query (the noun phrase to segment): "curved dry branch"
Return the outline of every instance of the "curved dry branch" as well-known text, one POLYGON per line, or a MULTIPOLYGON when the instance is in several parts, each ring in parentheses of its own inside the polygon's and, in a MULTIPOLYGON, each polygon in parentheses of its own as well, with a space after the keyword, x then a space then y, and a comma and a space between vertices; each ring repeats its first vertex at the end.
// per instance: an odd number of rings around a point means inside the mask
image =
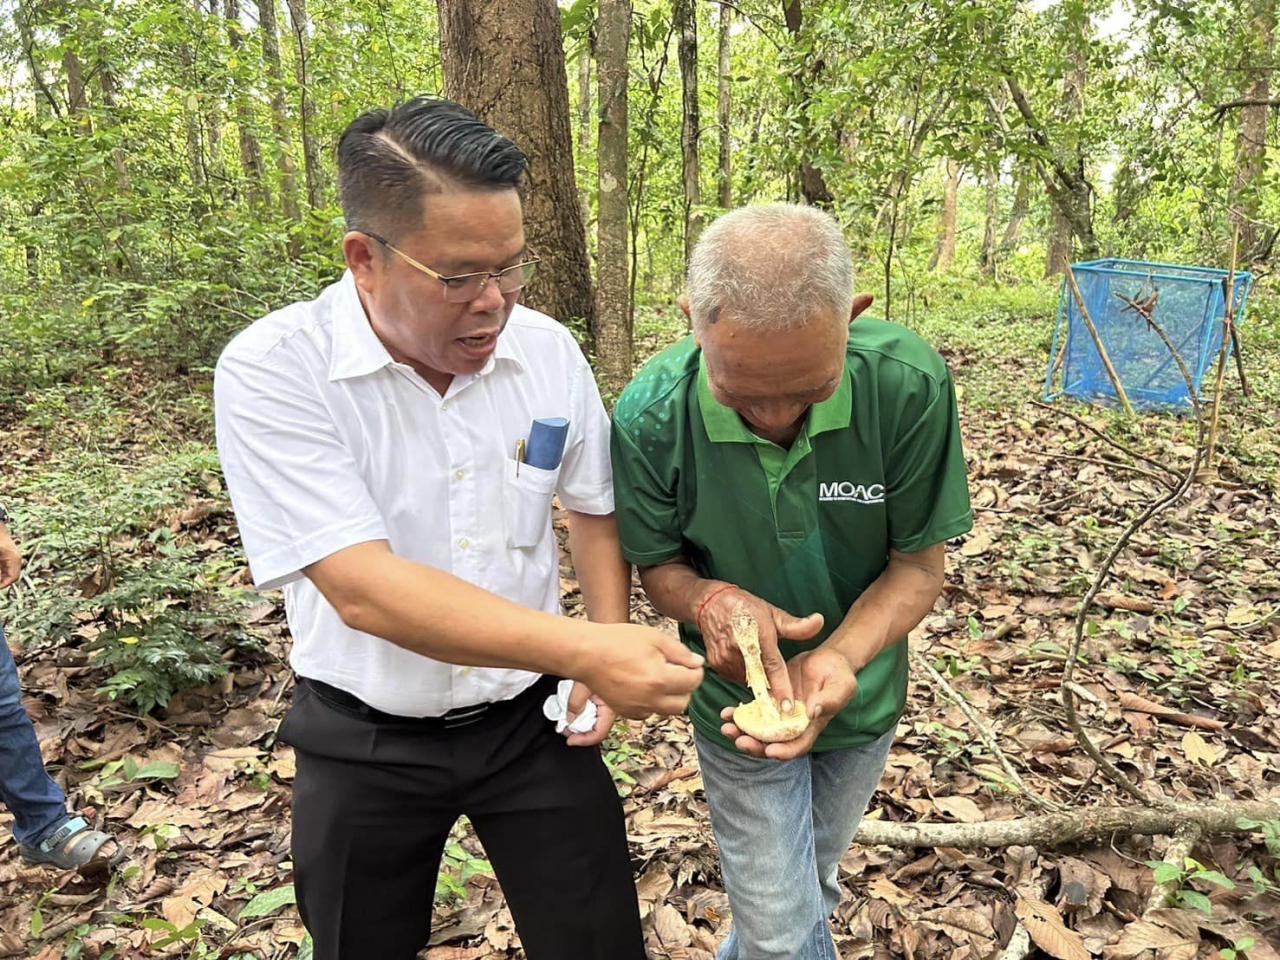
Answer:
POLYGON ((1154 800, 1102 753, 1084 728, 1077 713, 1073 679, 1074 668, 1082 645, 1089 612, 1116 559, 1132 538, 1151 518, 1185 496, 1197 478, 1205 447, 1205 423, 1193 379, 1185 363, 1166 333, 1153 316, 1158 297, 1153 297, 1144 302, 1121 297, 1160 338, 1176 363, 1186 383, 1197 425, 1197 440, 1192 462, 1175 488, 1151 503, 1129 523, 1103 561, 1082 601, 1075 621, 1072 642, 1066 659, 1061 683, 1062 699, 1068 723, 1080 745, 1108 778, 1132 797, 1149 807, 1163 804, 1154 800))

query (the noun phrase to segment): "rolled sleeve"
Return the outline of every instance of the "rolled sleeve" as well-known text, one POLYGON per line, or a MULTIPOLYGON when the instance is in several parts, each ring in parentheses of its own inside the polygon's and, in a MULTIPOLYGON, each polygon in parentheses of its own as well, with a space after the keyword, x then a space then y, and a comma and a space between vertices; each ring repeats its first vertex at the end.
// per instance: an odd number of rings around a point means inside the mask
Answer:
POLYGON ((557 484, 557 493, 563 506, 568 510, 593 515, 606 515, 614 512, 615 506, 609 447, 610 423, 590 367, 574 343, 572 349, 577 354, 571 395, 572 411, 569 435, 557 484))
POLYGON ((386 524, 359 472, 351 452, 340 438, 317 386, 307 374, 270 360, 223 354, 215 373, 215 410, 217 447, 253 579, 260 590, 273 589, 299 578, 305 567, 354 544, 389 538, 386 524))

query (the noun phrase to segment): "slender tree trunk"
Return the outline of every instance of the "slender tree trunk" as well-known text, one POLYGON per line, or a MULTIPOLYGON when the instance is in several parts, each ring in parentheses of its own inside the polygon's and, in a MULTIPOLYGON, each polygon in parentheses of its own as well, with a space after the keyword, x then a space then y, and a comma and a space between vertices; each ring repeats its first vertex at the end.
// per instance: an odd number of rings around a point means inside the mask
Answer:
POLYGON ((1009 252, 1017 247, 1022 226, 1029 214, 1030 200, 1029 180, 1025 176, 1017 177, 1014 200, 1009 219, 1004 231, 998 248, 1000 252, 1009 252))
MULTIPOLYGON (((103 104, 107 110, 113 123, 119 125, 121 119, 118 95, 118 87, 114 72, 108 63, 102 62, 98 65, 97 76, 103 104)), ((132 188, 125 151, 122 147, 116 146, 111 149, 111 162, 116 178, 116 186, 120 195, 124 196, 132 193, 132 188)))
POLYGON ((90 119, 86 112, 88 104, 81 62, 75 51, 69 47, 64 50, 62 61, 66 77, 67 98, 67 111, 69 116, 76 120, 75 129, 81 132, 89 132, 90 119))
POLYGON ((731 40, 732 8, 722 2, 719 8, 718 39, 718 72, 717 119, 719 130, 719 142, 717 180, 719 206, 727 210, 732 204, 731 134, 732 120, 731 85, 731 40))
MULTIPOLYGON (((42 123, 50 114, 53 105, 50 101, 49 91, 44 74, 44 65, 38 54, 31 26, 34 21, 37 4, 31 0, 19 3, 16 19, 28 73, 32 86, 34 109, 38 129, 43 129, 42 123)), ((34 284, 40 277, 40 246, 28 240, 25 244, 25 260, 28 279, 34 284)), ((44 200, 37 197, 29 207, 29 219, 38 232, 36 222, 44 213, 44 200)), ((43 140, 44 134, 36 134, 43 140)))
POLYGON ((195 91, 200 87, 193 50, 186 38, 176 46, 176 57, 182 71, 182 87, 188 92, 183 108, 183 123, 189 175, 194 192, 203 196, 208 182, 207 167, 203 150, 203 138, 201 126, 201 112, 196 100, 195 91))
POLYGON ((286 0, 289 11, 295 47, 296 77, 300 92, 301 137, 303 146, 304 172, 308 205, 313 208, 321 207, 325 202, 327 186, 323 163, 319 149, 315 102, 311 87, 310 48, 310 27, 306 4, 306 0, 286 0))
POLYGON ((674 13, 679 33, 678 53, 682 82, 682 116, 681 141, 684 194, 684 230, 686 263, 702 228, 702 218, 698 210, 702 203, 700 182, 699 141, 701 130, 700 114, 697 39, 697 12, 694 0, 675 0, 674 13))
POLYGON ((291 153, 288 108, 281 61, 276 0, 257 0, 260 32, 264 60, 269 83, 274 144, 273 149, 275 162, 280 178, 281 212, 286 220, 295 223, 301 220, 297 194, 296 168, 291 153))
POLYGON ((1087 45, 1089 37, 1089 15, 1086 5, 1080 4, 1077 13, 1071 16, 1067 28, 1075 47, 1072 55, 1073 67, 1064 77, 1061 110, 1069 140, 1063 146, 1059 163, 1069 174, 1069 183, 1057 192, 1050 192, 1054 207, 1047 247, 1045 276, 1061 273, 1064 256, 1069 259, 1073 238, 1080 240, 1083 256, 1091 259, 1097 254, 1097 245, 1092 232, 1092 218, 1083 147, 1075 130, 1083 113, 1087 63, 1087 45))
MULTIPOLYGON (((206 176, 214 184, 227 182, 221 154, 221 145, 223 128, 222 91, 214 89, 206 69, 197 61, 193 61, 196 72, 193 89, 200 92, 199 114, 207 149, 201 154, 206 176)), ((202 24, 206 17, 219 18, 218 0, 194 0, 197 20, 202 24)), ((196 28, 199 33, 205 29, 202 25, 196 28)))
MULTIPOLYGON (((591 149, 592 98, 591 87, 591 65, 593 57, 600 56, 594 35, 599 29, 599 17, 592 36, 588 38, 587 47, 581 52, 578 65, 578 130, 577 157, 579 165, 584 165, 591 149)), ((589 227, 591 220, 591 205, 588 173, 584 168, 578 172, 579 196, 584 227, 589 227)))
MULTIPOLYGON (((231 82, 238 130, 239 150, 242 171, 247 185, 246 192, 252 204, 260 208, 266 208, 268 202, 261 149, 256 136, 253 103, 243 88, 240 78, 233 76, 231 82)), ((240 0, 225 0, 224 11, 229 46, 236 60, 243 60, 244 31, 240 21, 240 0)))
MULTIPOLYGON (((822 69, 822 60, 811 53, 802 57, 795 53, 790 80, 794 98, 800 109, 800 129, 795 146, 799 154, 798 177, 800 190, 807 203, 823 206, 830 206, 834 200, 822 172, 807 159, 813 153, 814 141, 808 113, 812 89, 822 69)), ((802 0, 782 0, 785 24, 794 44, 799 46, 804 23, 802 0)))
POLYGON ((1262 196, 1259 182, 1266 163, 1266 146, 1270 108, 1266 103, 1270 98, 1270 74, 1275 52, 1276 0, 1252 0, 1252 33, 1241 98, 1257 102, 1241 108, 1236 147, 1236 167, 1231 187, 1230 228, 1239 234, 1238 248, 1243 262, 1250 263, 1261 256, 1263 236, 1258 223, 1262 196))
POLYGON ((987 170, 984 190, 985 200, 984 231, 980 257, 980 267, 983 274, 992 277, 996 276, 997 262, 997 246, 996 239, 998 212, 999 184, 998 170, 993 163, 987 170))
POLYGON ((594 334, 597 374, 606 395, 617 395, 632 376, 632 325, 628 275, 629 256, 628 151, 628 53, 631 10, 630 0, 600 0, 598 22, 598 51, 599 116, 597 170, 599 214, 597 236, 598 277, 594 334))
POLYGON ((949 158, 946 162, 946 173, 944 189, 944 198, 938 239, 928 267, 930 271, 947 271, 954 261, 957 241, 957 216, 958 192, 961 176, 961 166, 954 160, 949 158))
POLYGON ((469 107, 494 128, 513 139, 530 159, 531 166, 524 221, 530 248, 546 258, 546 266, 527 290, 526 302, 585 333, 592 329, 594 307, 581 211, 576 191, 567 81, 558 7, 550 0, 438 0, 442 61, 447 96, 469 107))

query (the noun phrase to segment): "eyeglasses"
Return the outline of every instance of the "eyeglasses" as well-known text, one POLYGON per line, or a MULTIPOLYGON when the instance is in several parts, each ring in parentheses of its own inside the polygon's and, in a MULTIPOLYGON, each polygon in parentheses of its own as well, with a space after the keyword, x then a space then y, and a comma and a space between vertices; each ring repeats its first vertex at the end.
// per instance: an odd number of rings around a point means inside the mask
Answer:
POLYGON ((379 235, 364 231, 367 235, 387 248, 417 270, 441 282, 444 288, 443 300, 453 303, 468 303, 479 297, 492 279, 496 282, 498 289, 504 295, 514 293, 526 286, 532 278, 540 258, 533 257, 497 272, 481 272, 450 276, 442 275, 409 256, 379 235))

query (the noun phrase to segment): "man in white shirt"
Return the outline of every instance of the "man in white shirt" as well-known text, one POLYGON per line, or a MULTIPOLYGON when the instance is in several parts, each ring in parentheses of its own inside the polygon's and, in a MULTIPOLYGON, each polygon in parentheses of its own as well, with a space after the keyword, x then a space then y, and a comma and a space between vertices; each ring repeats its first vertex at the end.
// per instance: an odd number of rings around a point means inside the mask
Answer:
POLYGON ((455 103, 418 99, 356 118, 341 138, 338 155, 348 271, 314 301, 292 305, 251 324, 224 349, 215 377, 218 448, 253 575, 260 588, 284 587, 298 688, 280 735, 297 751, 292 843, 300 908, 319 959, 414 957, 429 939, 431 906, 442 849, 458 816, 468 815, 496 871, 530 960, 625 960, 644 956, 620 803, 597 749, 615 714, 680 713, 701 679, 701 660, 673 638, 628 622, 630 570, 621 557, 613 511, 607 419, 589 368, 571 335, 552 319, 516 304, 536 262, 525 247, 520 194, 528 162, 518 148, 455 103), (570 548, 590 622, 560 617, 557 550, 550 519, 553 493, 569 512, 570 548), (560 676, 575 680, 569 715, 598 710, 593 728, 565 737, 541 713, 560 676), (569 420, 559 463, 526 463, 523 454, 534 418, 569 420))

